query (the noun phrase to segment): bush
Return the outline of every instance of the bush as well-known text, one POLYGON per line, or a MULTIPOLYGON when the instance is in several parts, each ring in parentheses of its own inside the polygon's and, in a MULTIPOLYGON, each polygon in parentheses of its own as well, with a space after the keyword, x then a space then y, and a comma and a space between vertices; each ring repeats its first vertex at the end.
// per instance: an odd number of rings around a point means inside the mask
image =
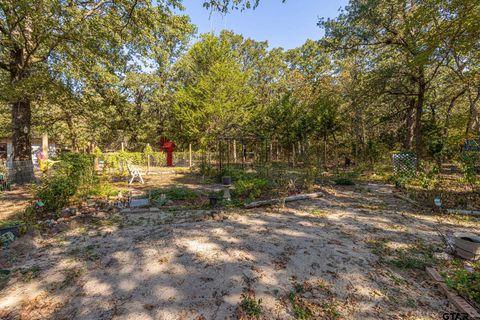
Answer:
POLYGON ((354 179, 355 179, 356 174, 352 172, 349 172, 345 173, 341 173, 336 175, 333 180, 337 185, 355 185, 354 179))
POLYGON ((475 152, 463 152, 460 157, 460 160, 463 173, 464 177, 464 181, 470 185, 472 189, 475 189, 477 182, 476 162, 478 157, 475 152))
POLYGON ((449 287, 454 289, 463 296, 479 304, 480 304, 480 274, 479 270, 475 270, 474 272, 470 272, 462 268, 460 268, 450 272, 446 275, 446 283, 449 287))
POLYGON ((191 189, 187 188, 172 187, 170 188, 164 188, 152 190, 150 194, 150 197, 152 200, 154 202, 161 198, 161 194, 165 194, 168 199, 173 200, 191 200, 196 199, 199 195, 197 192, 191 189))
POLYGON ((268 181, 264 179, 258 178, 248 178, 244 179, 241 179, 235 182, 234 185, 235 186, 234 193, 236 195, 243 198, 247 198, 252 200, 258 198, 261 194, 268 186, 268 181))
POLYGON ((94 158, 90 155, 74 153, 64 153, 53 160, 58 162, 54 166, 52 171, 48 177, 44 179, 40 185, 35 189, 35 197, 43 202, 45 210, 49 212, 59 210, 68 204, 70 198, 76 194, 81 185, 96 183, 94 175, 94 158))

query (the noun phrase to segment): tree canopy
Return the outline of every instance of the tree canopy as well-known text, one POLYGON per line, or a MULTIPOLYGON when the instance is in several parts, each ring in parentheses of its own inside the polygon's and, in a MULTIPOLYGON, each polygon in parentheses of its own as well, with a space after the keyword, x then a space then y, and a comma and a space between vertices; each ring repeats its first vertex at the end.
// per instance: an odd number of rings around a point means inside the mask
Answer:
MULTIPOLYGON (((335 19, 321 19, 317 24, 326 31, 323 38, 306 42, 296 49, 269 48, 268 43, 255 41, 229 31, 201 35, 194 41, 196 28, 182 12, 182 0, 151 1, 145 0, 39 1, 7 0, 0 3, 0 81, 2 85, 0 112, 1 135, 12 135, 15 148, 14 159, 21 160, 31 158, 30 137, 46 131, 58 142, 75 150, 85 149, 91 142, 106 149, 115 148, 122 142, 130 149, 141 150, 148 144, 156 145, 162 136, 175 140, 178 145, 194 144, 198 148, 207 148, 220 135, 251 135, 274 142, 286 150, 308 146, 326 149, 330 147, 358 162, 371 162, 393 150, 413 151, 419 159, 439 161, 454 156, 465 139, 480 139, 480 121, 478 111, 480 96, 479 56, 480 37, 479 33, 480 5, 475 1, 430 0, 421 2, 408 0, 351 0, 335 19)), ((252 9, 259 5, 259 1, 204 1, 205 9, 221 11, 252 9)))

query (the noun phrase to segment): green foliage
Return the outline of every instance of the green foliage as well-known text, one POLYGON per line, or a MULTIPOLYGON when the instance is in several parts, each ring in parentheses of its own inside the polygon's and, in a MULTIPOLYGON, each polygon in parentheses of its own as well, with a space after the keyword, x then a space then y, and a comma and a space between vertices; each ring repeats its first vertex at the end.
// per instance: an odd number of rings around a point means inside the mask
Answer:
POLYGON ((417 241, 411 248, 403 250, 396 250, 394 259, 390 261, 392 264, 400 268, 411 269, 416 269, 423 270, 427 267, 434 265, 436 261, 434 254, 436 248, 432 245, 427 245, 421 241, 417 241))
POLYGON ((477 171, 476 166, 478 159, 478 154, 475 152, 463 152, 460 156, 460 161, 462 168, 464 181, 469 184, 472 188, 473 189, 475 189, 478 182, 477 171))
POLYGON ((188 188, 182 187, 170 187, 168 188, 155 189, 150 191, 150 197, 152 200, 154 202, 159 200, 162 194, 166 195, 167 199, 174 200, 192 200, 198 198, 199 194, 194 190, 188 188))
POLYGON ((103 154, 102 150, 97 146, 96 146, 93 152, 93 153, 97 158, 101 158, 103 154))
POLYGON ((69 201, 77 192, 82 185, 97 183, 94 175, 93 160, 93 156, 84 154, 74 153, 64 153, 54 159, 59 162, 55 164, 52 172, 42 182, 35 190, 35 198, 44 202, 44 209, 48 212, 57 211, 67 205, 69 201))
POLYGON ((294 290, 291 291, 288 296, 292 306, 293 313, 295 318, 301 320, 306 320, 311 319, 313 318, 313 314, 310 309, 309 309, 303 304, 300 296, 299 295, 303 294, 304 290, 304 289, 302 285, 296 284, 294 290))
POLYGON ((20 220, 5 220, 7 221, 0 222, 0 229, 5 228, 12 227, 24 224, 24 221, 20 220))
POLYGON ((261 299, 257 300, 251 297, 244 295, 244 296, 240 304, 241 309, 245 312, 247 316, 253 317, 257 319, 260 319, 262 312, 261 299))
POLYGON ((107 182, 97 182, 99 183, 95 183, 89 184, 84 186, 83 191, 81 188, 79 192, 80 193, 79 198, 84 198, 88 196, 94 196, 100 198, 105 198, 117 196, 122 190, 113 186, 107 182))
POLYGON ((147 144, 144 149, 143 152, 145 156, 146 157, 152 154, 153 154, 153 150, 151 146, 149 145, 151 144, 147 144))
POLYGON ((353 172, 344 172, 336 175, 333 180, 337 185, 344 185, 346 186, 355 185, 355 181, 354 181, 357 175, 353 172))
POLYGON ((476 268, 472 273, 466 270, 461 266, 450 271, 446 272, 445 276, 446 280, 446 284, 451 288, 455 289, 459 294, 475 302, 475 303, 480 304, 480 268, 476 268))
POLYGON ((439 172, 440 174, 438 167, 434 166, 430 170, 426 170, 426 172, 420 172, 417 177, 420 182, 421 187, 425 189, 432 189, 436 187, 440 181, 439 178, 439 172))
POLYGON ((251 200, 257 199, 268 186, 268 181, 264 179, 260 178, 242 178, 234 182, 235 189, 234 190, 234 195, 251 200))

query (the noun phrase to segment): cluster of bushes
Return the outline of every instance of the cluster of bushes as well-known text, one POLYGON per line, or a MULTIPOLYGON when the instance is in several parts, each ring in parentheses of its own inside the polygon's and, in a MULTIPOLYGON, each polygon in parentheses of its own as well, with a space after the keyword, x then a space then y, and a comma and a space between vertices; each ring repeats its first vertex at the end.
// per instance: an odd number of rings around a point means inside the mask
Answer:
MULTIPOLYGON (((150 157, 151 165, 154 166, 165 166, 166 164, 165 154, 160 152, 155 152, 151 151, 147 153, 143 152, 122 152, 108 153, 102 154, 98 159, 103 160, 104 164, 104 170, 120 170, 122 167, 122 163, 128 162, 135 165, 140 166, 147 166, 147 157, 150 157)), ((127 168, 122 168, 125 170, 127 168)))
POLYGON ((443 273, 444 278, 445 276, 446 283, 449 287, 455 290, 463 296, 479 305, 480 305, 480 262, 473 263, 473 271, 466 270, 461 262, 457 260, 453 260, 453 268, 443 273))
POLYGON ((67 205, 69 201, 83 185, 94 184, 98 183, 98 179, 94 176, 94 156, 85 154, 71 153, 64 153, 53 159, 55 162, 53 168, 43 180, 42 183, 35 188, 35 195, 36 199, 42 202, 44 210, 50 212, 57 211, 67 205))

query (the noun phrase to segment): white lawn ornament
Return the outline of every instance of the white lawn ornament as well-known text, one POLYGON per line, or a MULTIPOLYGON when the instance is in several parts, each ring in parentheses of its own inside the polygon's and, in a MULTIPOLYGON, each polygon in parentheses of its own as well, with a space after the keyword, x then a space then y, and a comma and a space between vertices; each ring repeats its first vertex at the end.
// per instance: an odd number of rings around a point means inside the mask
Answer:
POLYGON ((129 185, 131 185, 135 179, 136 178, 138 178, 142 185, 144 182, 141 172, 140 172, 138 167, 130 164, 130 163, 127 162, 127 169, 130 175, 129 185))

